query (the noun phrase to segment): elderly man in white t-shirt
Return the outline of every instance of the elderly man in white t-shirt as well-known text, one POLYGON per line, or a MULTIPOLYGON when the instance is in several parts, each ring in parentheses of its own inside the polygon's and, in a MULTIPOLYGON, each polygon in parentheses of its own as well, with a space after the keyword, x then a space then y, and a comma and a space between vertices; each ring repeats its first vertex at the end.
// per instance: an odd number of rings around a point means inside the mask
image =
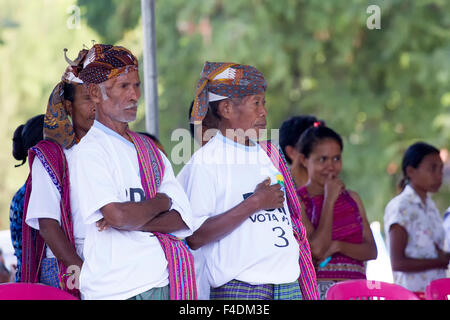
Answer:
MULTIPOLYGON (((194 218, 195 233, 186 239, 191 249, 196 250, 196 265, 199 293, 199 297, 205 299, 318 299, 317 288, 308 244, 303 232, 299 243, 294 235, 293 216, 285 196, 284 183, 289 182, 293 186, 288 174, 284 176, 263 147, 256 141, 262 129, 266 128, 265 90, 267 85, 262 74, 255 67, 230 63, 216 63, 206 62, 197 89, 195 101, 190 119, 197 126, 209 111, 219 119, 217 134, 195 153, 179 174, 177 178, 185 189, 190 201, 194 218)), ((295 193, 289 192, 290 204, 298 200, 295 193)), ((299 229, 304 229, 298 218, 299 229)), ((279 156, 278 151, 273 151, 274 156, 279 156)))
MULTIPOLYGON (((186 290, 187 281, 178 286, 173 280, 173 258, 177 254, 170 254, 165 244, 171 242, 190 253, 177 237, 184 237, 191 234, 190 207, 187 197, 174 176, 170 162, 154 145, 149 139, 128 130, 128 123, 136 119, 138 100, 140 96, 140 82, 136 59, 129 50, 118 46, 95 44, 88 54, 86 64, 79 77, 89 85, 90 96, 96 106, 96 119, 91 129, 75 150, 70 166, 74 179, 73 188, 80 205, 81 214, 87 226, 84 250, 85 261, 80 276, 80 288, 83 299, 196 299, 195 285, 186 296, 181 290, 186 290)), ((185 255, 181 264, 190 258, 185 255)), ((184 279, 195 283, 195 279, 184 279)))

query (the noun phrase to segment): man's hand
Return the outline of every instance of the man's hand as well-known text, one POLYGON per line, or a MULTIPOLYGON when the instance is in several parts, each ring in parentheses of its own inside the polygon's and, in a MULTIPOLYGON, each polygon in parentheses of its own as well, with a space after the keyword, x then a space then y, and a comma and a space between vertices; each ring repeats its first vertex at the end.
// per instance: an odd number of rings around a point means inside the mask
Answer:
MULTIPOLYGON (((163 213, 169 211, 172 205, 172 201, 171 198, 164 193, 156 193, 154 197, 150 200, 156 200, 158 201, 152 203, 153 208, 157 207, 158 209, 159 214, 158 215, 163 213)), ((103 218, 95 223, 97 227, 99 232, 106 230, 111 227, 113 227, 112 225, 105 220, 105 218, 103 218)), ((135 230, 140 230, 139 228, 135 230)))
POLYGON ((162 200, 166 200, 167 202, 167 204, 164 204, 162 210, 163 208, 162 212, 164 212, 170 210, 171 206, 172 206, 172 202, 171 198, 164 193, 156 193, 154 199, 162 200), (164 209, 165 207, 165 211, 164 209))
POLYGON ((111 227, 105 220, 103 217, 102 219, 96 222, 96 226, 97 226, 99 232, 106 230, 111 227))
POLYGON ((281 189, 281 185, 279 184, 270 185, 270 178, 267 178, 262 182, 257 185, 253 194, 250 198, 256 199, 257 205, 258 210, 267 210, 276 208, 280 208, 284 206, 285 197, 284 193, 281 189))

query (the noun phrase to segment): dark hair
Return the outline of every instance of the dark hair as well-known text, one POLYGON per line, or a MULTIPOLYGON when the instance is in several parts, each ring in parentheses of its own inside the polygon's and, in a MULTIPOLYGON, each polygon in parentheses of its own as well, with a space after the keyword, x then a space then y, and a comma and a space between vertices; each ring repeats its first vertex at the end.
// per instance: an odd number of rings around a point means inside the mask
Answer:
POLYGON ((18 126, 14 132, 13 137, 13 148, 12 152, 13 156, 16 160, 22 161, 23 162, 15 167, 23 165, 26 161, 28 154, 28 149, 36 145, 39 141, 43 140, 43 129, 44 115, 42 114, 34 117, 30 119, 24 124, 18 126))
MULTIPOLYGON (((318 121, 316 117, 312 115, 301 115, 299 116, 294 116, 289 119, 284 121, 281 125, 279 135, 280 133, 279 142, 280 146, 285 156, 287 162, 290 164, 292 163, 292 159, 288 156, 285 150, 286 147, 289 146, 295 147, 298 140, 302 133, 316 122, 318 121)), ((322 120, 321 122, 324 126, 325 123, 322 120)))
POLYGON ((191 101, 193 102, 191 102, 188 114, 189 124, 189 129, 192 137, 194 137, 194 124, 190 122, 192 111, 194 103, 194 100, 191 101))
MULTIPOLYGON (((209 127, 214 127, 218 126, 217 122, 219 121, 220 117, 218 114, 218 107, 221 100, 217 101, 215 101, 209 102, 209 108, 206 115, 203 121, 204 125, 208 126, 209 127)), ((194 99, 190 105, 188 116, 189 121, 190 121, 193 107, 194 103, 194 99)), ((189 123, 189 129, 192 137, 194 137, 194 125, 193 123, 189 123)))
POLYGON ((71 83, 68 83, 64 82, 63 89, 64 99, 67 100, 71 101, 72 103, 74 102, 75 90, 75 85, 71 83))
POLYGON ((402 191, 408 182, 409 178, 407 175, 407 167, 417 168, 426 156, 430 154, 440 154, 439 150, 433 146, 424 142, 416 142, 408 147, 404 154, 402 161, 402 169, 403 177, 399 183, 399 189, 402 191))
POLYGON ((329 139, 335 140, 339 145, 342 152, 343 150, 343 142, 341 136, 332 129, 321 124, 311 127, 304 131, 300 137, 298 141, 296 146, 299 152, 301 152, 307 158, 308 158, 313 149, 316 145, 318 143, 324 140, 329 139))

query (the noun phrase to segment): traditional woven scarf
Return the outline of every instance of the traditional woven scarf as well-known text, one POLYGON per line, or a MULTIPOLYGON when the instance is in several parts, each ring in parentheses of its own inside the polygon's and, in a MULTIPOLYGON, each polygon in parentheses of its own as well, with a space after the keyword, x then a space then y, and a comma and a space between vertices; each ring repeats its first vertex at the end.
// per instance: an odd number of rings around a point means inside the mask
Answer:
POLYGON ((44 124, 43 133, 44 139, 56 142, 63 147, 67 149, 71 147, 77 142, 73 126, 66 109, 66 103, 71 103, 71 101, 64 98, 64 83, 83 83, 77 76, 82 69, 85 58, 88 51, 84 49, 79 52, 79 53, 77 58, 73 61, 69 60, 66 55, 66 60, 69 64, 64 73, 60 82, 54 88, 49 98, 46 113, 44 119, 44 124))
MULTIPOLYGON (((183 242, 173 235, 153 232, 160 242, 168 262, 170 298, 172 300, 197 300, 197 295, 193 256, 189 250, 183 242)), ((132 140, 136 148, 138 157, 140 171, 141 181, 147 199, 153 198, 156 194, 158 188, 162 181, 164 173, 164 164, 157 147, 149 137, 128 131, 128 134, 132 140)))
POLYGON ((132 53, 126 48, 118 46, 99 44, 95 44, 89 51, 86 56, 83 67, 78 76, 85 83, 94 83, 98 84, 128 72, 138 69, 138 61, 132 53))
POLYGON ((262 73, 252 66, 233 63, 224 63, 206 62, 203 68, 200 79, 197 84, 194 104, 190 119, 191 123, 198 123, 202 121, 208 110, 208 93, 212 93, 218 95, 229 98, 239 98, 260 93, 265 92, 267 85, 262 73))
POLYGON ((268 141, 259 142, 260 145, 267 154, 276 168, 280 171, 283 176, 285 188, 290 215, 293 225, 294 235, 299 245, 299 258, 300 272, 299 283, 303 298, 306 300, 318 300, 319 296, 316 279, 316 275, 311 256, 310 247, 307 238, 305 228, 301 221, 301 208, 300 203, 295 192, 295 188, 283 155, 275 145, 268 141))
MULTIPOLYGON (((29 162, 30 172, 26 183, 25 200, 22 224, 22 276, 21 281, 35 283, 39 281, 40 266, 44 255, 45 244, 38 232, 26 224, 27 210, 32 187, 32 165, 36 156, 41 161, 44 167, 61 196, 60 208, 61 212, 61 228, 75 250, 75 244, 73 232, 73 224, 70 203, 70 186, 68 166, 63 150, 57 143, 43 140, 33 147, 29 149, 29 162)), ((67 276, 66 271, 66 267, 59 261, 60 288, 79 298, 80 296, 79 290, 75 289, 69 289, 65 282, 67 276)))

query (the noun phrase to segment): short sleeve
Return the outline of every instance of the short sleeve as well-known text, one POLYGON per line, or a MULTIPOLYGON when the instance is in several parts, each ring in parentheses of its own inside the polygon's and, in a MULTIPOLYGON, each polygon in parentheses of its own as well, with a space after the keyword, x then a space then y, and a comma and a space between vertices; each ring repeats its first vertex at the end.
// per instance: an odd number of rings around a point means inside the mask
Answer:
POLYGON ((216 182, 213 174, 214 170, 211 166, 212 165, 204 164, 187 163, 183 168, 178 175, 177 179, 184 189, 191 205, 193 219, 194 231, 198 229, 204 222, 207 219, 215 214, 216 204, 216 182))
POLYGON ((384 221, 385 231, 386 235, 389 234, 389 231, 392 225, 397 224, 404 228, 408 231, 410 224, 411 220, 409 216, 411 212, 407 205, 405 205, 403 201, 395 201, 397 202, 392 202, 387 205, 385 210, 384 221))
POLYGON ((39 159, 36 157, 32 165, 32 188, 28 205, 26 223, 31 227, 39 231, 39 218, 48 218, 56 220, 60 224, 61 213, 60 212, 60 202, 61 198, 60 193, 51 179, 49 174, 44 167, 39 159))
POLYGON ((161 184, 159 188, 158 192, 167 194, 172 200, 172 205, 171 210, 175 210, 178 212, 185 223, 188 226, 189 230, 186 229, 173 232, 174 235, 178 237, 184 238, 191 235, 193 230, 192 212, 189 201, 182 187, 175 177, 172 167, 168 159, 160 152, 164 162, 165 167, 164 176, 161 184))
POLYGON ((100 210, 103 206, 113 202, 120 202, 119 194, 113 176, 112 168, 107 161, 114 161, 100 149, 86 148, 75 150, 70 162, 71 176, 71 188, 73 188, 73 193, 74 201, 78 201, 79 208, 85 224, 91 224, 103 218, 103 216, 100 210))

